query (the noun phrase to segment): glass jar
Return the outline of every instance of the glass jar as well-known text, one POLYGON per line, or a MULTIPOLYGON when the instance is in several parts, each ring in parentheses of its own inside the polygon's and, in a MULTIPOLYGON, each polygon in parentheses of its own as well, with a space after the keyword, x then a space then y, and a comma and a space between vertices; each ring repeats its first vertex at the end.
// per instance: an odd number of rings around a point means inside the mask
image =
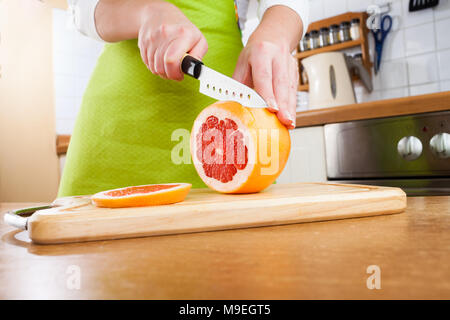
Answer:
POLYGON ((310 36, 310 34, 308 33, 306 33, 303 38, 302 41, 303 46, 303 50, 306 51, 310 50, 309 42, 310 36))
POLYGON ((304 52, 305 50, 303 40, 304 39, 300 40, 299 45, 299 52, 304 52))
POLYGON ((340 24, 339 38, 340 42, 344 42, 349 41, 351 40, 350 31, 350 26, 351 26, 350 22, 346 21, 345 21, 340 24))
POLYGON ((330 26, 329 33, 329 41, 330 45, 338 44, 340 42, 339 39, 339 26, 335 24, 334 24, 330 26))
POLYGON ((309 44, 310 44, 309 46, 311 50, 319 48, 319 32, 316 30, 312 30, 310 33, 310 37, 309 44))
POLYGON ((356 18, 351 20, 350 35, 352 40, 358 40, 360 37, 360 19, 356 18))
POLYGON ((329 45, 329 28, 328 28, 325 27, 320 29, 319 42, 319 47, 324 47, 329 45))

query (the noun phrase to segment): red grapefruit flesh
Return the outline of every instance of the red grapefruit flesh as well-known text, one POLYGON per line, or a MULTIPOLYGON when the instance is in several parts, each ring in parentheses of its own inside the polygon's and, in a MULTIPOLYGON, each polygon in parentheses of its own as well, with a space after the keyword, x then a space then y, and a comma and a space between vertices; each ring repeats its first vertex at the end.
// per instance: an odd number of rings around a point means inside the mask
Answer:
POLYGON ((100 192, 92 196, 91 199, 94 204, 99 207, 117 208, 122 207, 131 207, 157 205, 170 204, 183 201, 189 192, 192 184, 182 183, 173 183, 169 184, 159 184, 136 186, 122 188, 100 192))
POLYGON ((278 120, 276 116, 265 109, 252 109, 243 107, 239 103, 227 101, 228 102, 218 102, 204 109, 196 119, 191 135, 191 152, 195 167, 202 180, 211 188, 220 192, 229 193, 249 193, 261 191, 273 183, 282 171, 287 161, 290 150, 290 137, 288 131, 278 120))

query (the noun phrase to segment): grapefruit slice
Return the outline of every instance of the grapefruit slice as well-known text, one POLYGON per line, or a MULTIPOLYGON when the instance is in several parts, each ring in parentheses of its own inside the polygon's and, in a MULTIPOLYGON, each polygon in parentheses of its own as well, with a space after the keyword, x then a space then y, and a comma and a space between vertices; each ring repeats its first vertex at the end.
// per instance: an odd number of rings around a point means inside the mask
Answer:
POLYGON ((94 204, 99 207, 115 208, 124 207, 130 207, 149 206, 170 204, 183 201, 191 189, 191 184, 185 183, 171 183, 167 184, 154 184, 137 186, 133 186, 100 192, 92 196, 91 199, 94 204))
POLYGON ((246 108, 236 102, 228 101, 224 102, 217 102, 206 108, 200 113, 195 121, 191 134, 191 155, 197 172, 206 185, 215 190, 224 193, 252 193, 261 191, 273 183, 283 170, 289 156, 291 143, 288 130, 282 125, 274 114, 265 109, 258 109, 246 108))

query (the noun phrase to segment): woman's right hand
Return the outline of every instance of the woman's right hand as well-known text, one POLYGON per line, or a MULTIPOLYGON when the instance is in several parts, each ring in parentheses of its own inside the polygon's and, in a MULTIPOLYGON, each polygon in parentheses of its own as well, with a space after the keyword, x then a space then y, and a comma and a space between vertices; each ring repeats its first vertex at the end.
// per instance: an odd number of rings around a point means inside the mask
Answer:
POLYGON ((180 81, 184 77, 180 67, 183 56, 187 53, 201 60, 208 50, 208 47, 206 39, 198 28, 175 6, 166 2, 158 2, 147 10, 143 10, 141 17, 141 23, 138 35, 138 44, 143 62, 152 73, 161 76, 162 78, 180 81), (155 9, 154 5, 158 5, 159 7, 155 9))

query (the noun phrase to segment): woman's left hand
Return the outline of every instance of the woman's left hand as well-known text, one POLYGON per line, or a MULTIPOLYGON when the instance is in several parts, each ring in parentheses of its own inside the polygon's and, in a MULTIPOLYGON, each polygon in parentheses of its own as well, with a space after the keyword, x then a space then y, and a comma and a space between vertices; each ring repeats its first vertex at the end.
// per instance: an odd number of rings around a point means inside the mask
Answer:
POLYGON ((295 128, 296 108, 297 93, 299 80, 299 70, 297 61, 291 54, 292 49, 298 44, 303 30, 302 22, 297 13, 284 6, 274 6, 267 10, 260 24, 250 37, 238 60, 233 78, 255 89, 267 103, 271 112, 276 112, 279 119, 289 129, 295 128), (297 32, 286 32, 286 30, 294 30, 297 32))
POLYGON ((276 112, 279 119, 284 125, 290 129, 295 128, 296 102, 296 97, 299 79, 299 74, 297 61, 289 52, 287 46, 283 47, 274 43, 262 40, 257 41, 253 40, 242 51, 237 64, 233 78, 255 89, 267 103, 271 112, 276 112))

